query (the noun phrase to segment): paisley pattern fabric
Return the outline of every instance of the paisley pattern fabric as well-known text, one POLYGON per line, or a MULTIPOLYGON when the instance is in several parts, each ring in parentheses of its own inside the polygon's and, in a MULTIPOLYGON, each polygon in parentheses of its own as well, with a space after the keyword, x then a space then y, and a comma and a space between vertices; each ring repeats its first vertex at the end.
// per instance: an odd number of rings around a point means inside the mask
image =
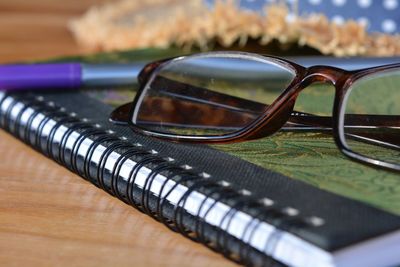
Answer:
POLYGON ((279 133, 274 136, 255 141, 246 142, 234 144, 214 146, 216 148, 268 169, 273 170, 293 178, 301 180, 322 189, 365 202, 393 213, 400 215, 400 175, 383 170, 379 170, 353 161, 341 154, 330 135, 317 133, 279 133))

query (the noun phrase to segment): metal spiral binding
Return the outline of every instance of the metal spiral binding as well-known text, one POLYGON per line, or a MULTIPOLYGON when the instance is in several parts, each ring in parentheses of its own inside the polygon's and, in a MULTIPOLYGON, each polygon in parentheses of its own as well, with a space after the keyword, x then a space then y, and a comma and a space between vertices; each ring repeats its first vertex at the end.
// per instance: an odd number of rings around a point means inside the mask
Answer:
POLYGON ((32 124, 37 115, 38 115, 43 112, 44 112, 49 109, 49 107, 43 106, 39 106, 33 113, 29 118, 25 127, 23 135, 23 139, 31 146, 33 147, 33 145, 30 139, 32 124))
POLYGON ((66 166, 70 169, 71 169, 69 164, 67 164, 65 155, 66 151, 66 147, 68 140, 73 133, 78 130, 83 130, 88 129, 93 126, 85 122, 77 122, 70 126, 68 129, 64 134, 61 140, 59 145, 58 158, 54 159, 57 161, 61 164, 66 166))
MULTIPOLYGON (((250 195, 242 194, 230 186, 211 177, 201 175, 195 171, 178 165, 175 161, 161 156, 138 145, 134 145, 116 134, 105 130, 98 126, 69 114, 63 109, 54 105, 50 105, 29 95, 23 96, 13 96, 12 101, 4 112, 0 113, 0 122, 2 127, 15 134, 33 147, 82 176, 107 192, 161 222, 171 229, 193 240, 204 244, 213 250, 221 253, 226 257, 241 264, 250 265, 254 264, 253 260, 254 250, 249 243, 263 221, 270 222, 280 229, 285 230, 295 227, 301 228, 310 226, 305 219, 298 215, 290 216, 274 205, 266 206, 250 195), (253 219, 246 224, 239 240, 236 240, 238 251, 233 254, 229 245, 230 239, 239 239, 232 236, 227 231, 238 212, 243 210, 248 210, 253 219), (205 219, 218 203, 229 203, 229 209, 223 216, 216 227, 209 225, 205 219), (201 191, 204 197, 195 215, 188 215, 185 207, 191 193, 201 191), (171 194, 179 186, 185 186, 185 191, 176 204, 172 206, 172 216, 166 216, 166 210, 171 204, 168 199, 171 194), (120 179, 122 167, 129 159, 136 163, 131 169, 123 188, 118 187, 122 184, 120 179), (138 187, 135 181, 140 170, 145 167, 151 169, 138 195, 135 193, 138 187), (78 165, 79 150, 86 139, 93 141, 88 147, 82 164, 78 165), (111 170, 106 175, 106 164, 111 154, 116 151, 120 153, 111 170), (100 144, 105 147, 95 168, 91 167, 93 155, 100 144), (154 181, 159 174, 163 175, 164 180, 160 187, 159 192, 152 191, 154 181), (67 144, 70 137, 75 132, 79 132, 79 137, 75 139, 70 150, 70 154, 67 158, 67 144), (58 144, 55 144, 55 135, 62 125, 67 127, 58 144), (56 121, 50 130, 47 137, 43 138, 43 130, 50 120, 56 121), (11 118, 13 109, 17 103, 25 104, 15 116, 14 124, 11 118), (29 116, 24 127, 21 122, 23 114, 31 107, 33 111, 29 116), (45 116, 39 123, 36 129, 32 128, 33 121, 41 113, 45 116), (188 228, 186 218, 194 221, 194 225, 188 228), (211 230, 215 233, 211 239, 207 232, 211 230), (172 180, 174 184, 167 190, 167 186, 172 180), (91 169, 95 169, 96 173, 92 173, 91 169), (109 180, 104 179, 108 174, 109 180)), ((268 256, 262 255, 261 266, 276 266, 281 265, 268 256)), ((274 245, 274 237, 264 247, 266 252, 274 245)), ((0 100, 1 107, 8 95, 0 100)))
POLYGON ((6 119, 12 117, 10 116, 11 112, 15 105, 18 101, 15 99, 14 98, 12 103, 11 101, 11 103, 8 107, 5 113, 4 118, 4 129, 8 131, 9 129, 10 131, 9 126, 9 120, 6 119))
MULTIPOLYGON (((20 138, 20 132, 18 128, 18 131, 16 130, 20 124, 20 119, 21 121, 22 116, 26 111, 29 107, 34 105, 34 101, 33 100, 23 101, 24 105, 24 106, 18 113, 15 120, 13 125, 12 126, 9 126, 9 131, 11 132, 15 132, 18 137, 20 138)), ((11 118, 9 118, 9 124, 11 125, 11 118)), ((1 102, 0 105, 1 107, 1 102)))
MULTIPOLYGON (((26 98, 26 99, 19 100, 24 103, 24 107, 19 111, 13 124, 11 128, 11 118, 10 113, 6 112, 5 114, 0 114, 0 122, 3 121, 3 126, 5 130, 12 132, 12 131, 16 131, 16 133, 20 138, 20 132, 16 130, 22 115, 29 107, 35 105, 35 101, 34 100, 30 98, 26 98), (9 116, 8 120, 7 116, 9 116)), ((3 104, 6 97, 3 97, 1 101, 0 102, 0 107, 3 104)), ((14 105, 10 105, 9 108, 11 108, 10 111, 16 106, 14 105)), ((19 99, 15 96, 15 100, 19 99)))
POLYGON ((143 207, 143 211, 150 216, 158 220, 158 214, 154 211, 151 210, 150 205, 150 193, 153 183, 154 180, 157 175, 162 172, 177 167, 173 165, 172 166, 170 161, 165 160, 155 167, 148 176, 146 180, 143 188, 143 192, 141 198, 141 206, 143 207))
POLYGON ((249 196, 240 195, 234 197, 235 204, 231 205, 229 211, 225 213, 220 222, 218 228, 221 229, 221 230, 217 231, 216 240, 216 249, 222 253, 225 257, 233 259, 239 262, 241 258, 239 258, 233 254, 231 254, 229 250, 226 249, 227 243, 227 233, 223 231, 222 230, 226 230, 230 227, 232 219, 243 206, 247 204, 247 201, 249 201, 249 196), (226 224, 226 228, 224 228, 224 224, 226 224))
MULTIPOLYGON (((149 163, 153 163, 155 164, 160 163, 163 161, 159 157, 155 156, 149 152, 147 152, 148 154, 144 156, 141 160, 137 161, 135 166, 132 169, 129 176, 126 192, 127 199, 130 204, 138 209, 143 212, 145 212, 143 208, 142 203, 138 202, 135 201, 133 192, 134 190, 135 184, 135 180, 140 169, 144 166, 149 163)), ((143 191, 142 194, 144 193, 143 191)))
MULTIPOLYGON (((0 108, 1 108, 3 104, 7 97, 7 95, 0 95, 0 108)), ((0 126, 1 124, 4 128, 4 118, 6 118, 5 114, 0 113, 0 126)))
POLYGON ((83 173, 85 178, 97 186, 98 186, 97 181, 94 180, 90 174, 90 162, 96 148, 104 142, 109 141, 115 140, 118 138, 114 136, 111 136, 104 131, 94 135, 93 138, 92 143, 89 147, 85 156, 83 164, 83 173))
MULTIPOLYGON (((43 129, 44 125, 48 123, 56 114, 50 107, 47 107, 40 112, 45 116, 43 120, 41 120, 35 130, 34 132, 32 129, 32 124, 30 125, 29 126, 30 129, 29 138, 30 145, 36 149, 36 150, 40 150, 40 147, 38 146, 40 135, 39 137, 39 133, 41 136, 43 129)), ((35 119, 31 122, 33 123, 33 122, 35 119)))
POLYGON ((177 165, 174 159, 170 158, 165 158, 164 161, 159 164, 155 167, 147 177, 143 190, 143 192, 141 200, 141 204, 145 213, 157 220, 164 222, 167 226, 171 226, 171 220, 163 220, 163 209, 164 205, 167 201, 168 193, 163 198, 164 189, 167 183, 171 181, 173 177, 177 177, 178 173, 180 178, 182 175, 190 178, 193 174, 191 172, 181 166, 177 165), (154 180, 158 174, 164 173, 168 173, 173 175, 166 175, 167 178, 162 185, 158 194, 158 200, 155 207, 154 211, 151 210, 150 205, 150 196, 154 195, 150 193, 154 180))
POLYGON ((193 185, 189 187, 185 193, 177 203, 174 208, 174 213, 173 217, 176 225, 177 230, 183 235, 190 239, 194 240, 192 241, 197 241, 197 236, 195 232, 189 230, 184 226, 183 219, 184 218, 183 213, 183 207, 185 207, 187 200, 187 199, 192 192, 197 189, 202 188, 200 187, 210 186, 216 182, 210 179, 200 179, 202 180, 195 181, 193 185))
MULTIPOLYGON (((215 198, 213 198, 214 202, 213 203, 206 211, 202 217, 206 219, 208 215, 215 206, 216 204, 232 197, 237 196, 237 192, 233 189, 229 187, 220 187, 218 191, 217 190, 218 196, 215 198)), ((206 237, 206 231, 205 233, 206 226, 206 222, 203 218, 202 220, 199 220, 199 223, 198 228, 196 225, 197 237, 198 235, 198 240, 214 251, 218 251, 218 247, 216 246, 215 241, 213 241, 206 237)), ((203 205, 205 204, 204 202, 203 205)))
POLYGON ((71 170, 81 175, 81 173, 79 169, 78 170, 77 162, 78 152, 84 140, 90 137, 91 136, 104 133, 104 131, 96 128, 88 128, 81 132, 80 135, 75 141, 72 147, 70 158, 70 160, 71 170))
MULTIPOLYGON (((64 115, 64 112, 60 111, 59 111, 52 113, 52 116, 49 116, 45 118, 45 119, 41 121, 38 127, 38 129, 36 133, 35 138, 34 146, 41 149, 43 144, 42 145, 42 141, 43 131, 45 126, 49 121, 64 115)), ((42 152, 44 152, 43 149, 42 152)))
POLYGON ((166 176, 165 174, 166 179, 165 180, 161 186, 159 193, 158 191, 158 196, 159 196, 156 202, 155 215, 156 213, 155 219, 156 219, 166 225, 171 225, 171 220, 167 220, 163 215, 163 203, 167 201, 166 200, 171 191, 172 190, 168 191, 164 196, 164 190, 166 186, 173 178, 174 177, 180 177, 177 179, 181 179, 183 177, 187 177, 191 175, 191 173, 181 167, 176 165, 173 165, 167 169, 164 170, 164 172, 169 172, 166 176))
POLYGON ((128 204, 126 197, 125 198, 123 194, 122 196, 118 188, 118 178, 120 174, 121 169, 124 163, 130 158, 144 152, 133 146, 129 144, 127 147, 127 151, 121 154, 114 165, 113 170, 111 176, 111 182, 110 180, 111 188, 111 193, 118 198, 128 204))
POLYGON ((49 135, 48 136, 46 144, 46 148, 44 151, 45 155, 55 160, 54 150, 52 149, 54 142, 55 135, 57 131, 62 125, 66 125, 72 123, 78 123, 79 121, 78 119, 74 118, 72 118, 66 114, 63 114, 57 121, 56 123, 50 131, 49 135))
POLYGON ((196 241, 201 243, 205 243, 207 242, 205 237, 201 235, 200 227, 202 226, 201 222, 205 222, 204 221, 205 216, 201 216, 204 207, 206 202, 210 199, 212 195, 219 193, 222 190, 231 190, 226 188, 219 186, 221 185, 214 183, 206 188, 210 191, 203 196, 205 196, 201 203, 200 203, 199 207, 195 216, 195 224, 194 231, 196 234, 196 241))
POLYGON ((184 184, 188 181, 193 181, 202 178, 197 175, 184 169, 182 169, 181 173, 177 175, 178 174, 174 174, 168 179, 172 179, 172 177, 177 177, 178 179, 173 181, 175 181, 175 185, 171 187, 171 188, 164 196, 160 194, 160 201, 158 204, 158 208, 157 212, 161 222, 173 231, 178 232, 179 232, 179 230, 176 224, 177 223, 175 220, 167 219, 167 217, 163 215, 165 214, 163 209, 165 209, 168 202, 167 198, 179 185, 184 184))
MULTIPOLYGON (((145 213, 149 215, 152 215, 152 211, 148 208, 147 202, 145 202, 146 196, 150 194, 150 189, 152 188, 148 188, 149 177, 152 181, 152 174, 150 173, 147 177, 141 193, 140 200, 136 203, 135 203, 140 210, 145 213)), ((137 168, 139 169, 146 166, 148 164, 150 164, 158 166, 161 168, 165 165, 165 160, 159 157, 157 157, 153 159, 144 160, 140 163, 141 165, 137 168)), ((131 195, 133 196, 132 192, 131 195)))
POLYGON ((261 206, 258 202, 252 202, 249 206, 253 205, 257 209, 257 213, 253 215, 254 220, 251 220, 245 227, 245 229, 242 234, 241 239, 244 242, 240 242, 239 257, 241 259, 241 263, 245 265, 250 265, 251 263, 250 259, 251 257, 250 250, 251 252, 251 246, 246 243, 245 244, 246 236, 248 236, 247 241, 249 241, 253 239, 255 231, 261 223, 263 214, 265 214, 261 206))
POLYGON ((111 145, 107 146, 107 147, 101 156, 99 161, 98 163, 96 177, 97 182, 102 189, 111 194, 110 188, 108 188, 105 184, 104 179, 104 175, 105 165, 107 161, 110 154, 116 150, 120 148, 126 147, 127 144, 116 137, 111 145))

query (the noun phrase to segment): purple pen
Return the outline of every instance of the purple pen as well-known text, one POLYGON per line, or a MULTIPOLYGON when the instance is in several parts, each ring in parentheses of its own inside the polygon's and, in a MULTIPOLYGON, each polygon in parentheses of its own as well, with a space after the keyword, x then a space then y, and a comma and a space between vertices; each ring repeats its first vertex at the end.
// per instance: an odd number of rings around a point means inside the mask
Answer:
POLYGON ((145 63, 119 64, 91 64, 69 63, 54 63, 52 64, 22 64, 4 65, 0 66, 0 90, 7 90, 12 91, 16 90, 39 89, 72 89, 79 88, 83 86, 94 87, 117 86, 131 85, 137 83, 137 76, 145 63))
MULTIPOLYGON (((7 90, 12 91, 16 90, 37 89, 72 89, 79 88, 83 86, 88 87, 123 86, 137 84, 137 77, 140 71, 145 64, 143 61, 135 63, 95 64, 65 63, 39 64, 0 65, 0 90, 7 90)), ((363 57, 337 58, 320 56, 318 57, 292 57, 288 59, 306 67, 314 65, 328 65, 350 70, 358 69, 400 62, 400 57, 377 57, 375 58, 363 57)), ((238 66, 237 72, 232 71, 232 65, 231 68, 226 70, 226 75, 236 76, 238 73, 242 73, 245 66, 238 66)), ((209 68, 213 66, 203 66, 208 70, 204 73, 210 73, 209 68)), ((201 74, 202 68, 196 68, 196 71, 201 74)), ((224 71, 222 66, 218 71, 224 71)), ((257 71, 248 69, 249 72, 257 71)))

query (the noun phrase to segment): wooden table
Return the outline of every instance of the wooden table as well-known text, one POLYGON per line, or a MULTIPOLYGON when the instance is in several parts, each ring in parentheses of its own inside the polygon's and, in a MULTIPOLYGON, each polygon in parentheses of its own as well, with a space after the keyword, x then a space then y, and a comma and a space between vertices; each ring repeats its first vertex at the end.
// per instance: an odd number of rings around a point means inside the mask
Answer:
MULTIPOLYGON (((109 195, 33 150, 0 129, 0 266, 191 266, 228 266, 232 264, 221 256, 212 252, 206 248, 170 231, 166 227, 109 195)), ((18 0, 0 0, 0 63, 45 58, 55 56, 83 53, 75 44, 65 25, 69 19, 82 13, 89 5, 102 2, 98 0, 38 0, 34 1, 18 0)))

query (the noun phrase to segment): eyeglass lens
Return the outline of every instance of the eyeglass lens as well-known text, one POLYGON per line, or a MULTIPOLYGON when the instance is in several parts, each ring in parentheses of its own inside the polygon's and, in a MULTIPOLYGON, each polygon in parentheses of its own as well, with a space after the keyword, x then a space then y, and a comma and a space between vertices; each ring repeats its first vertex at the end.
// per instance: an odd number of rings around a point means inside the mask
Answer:
POLYGON ((221 55, 211 55, 193 56, 171 61, 156 71, 150 78, 136 104, 132 118, 133 123, 143 128, 163 133, 170 133, 182 135, 203 136, 213 136, 230 134, 242 129, 257 119, 263 112, 289 85, 295 77, 295 71, 280 62, 261 57, 252 57, 241 54, 221 55))
POLYGON ((383 71, 367 76, 358 80, 349 88, 344 101, 344 111, 343 116, 342 131, 345 142, 352 151, 367 157, 391 163, 400 164, 400 68, 395 70, 383 71))

